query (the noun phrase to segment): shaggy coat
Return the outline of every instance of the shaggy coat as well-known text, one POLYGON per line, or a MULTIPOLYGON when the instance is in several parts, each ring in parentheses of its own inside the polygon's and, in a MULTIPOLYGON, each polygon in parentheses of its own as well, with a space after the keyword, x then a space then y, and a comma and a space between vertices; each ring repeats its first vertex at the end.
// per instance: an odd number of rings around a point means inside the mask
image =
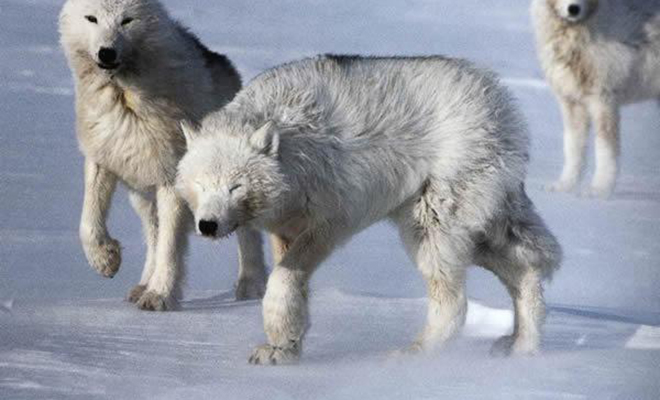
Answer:
POLYGON ((396 225, 409 255, 429 284, 428 324, 410 350, 428 349, 451 338, 464 324, 467 303, 464 291, 466 268, 474 263, 493 271, 507 287, 515 303, 515 331, 497 342, 493 350, 501 354, 536 352, 544 313, 541 280, 551 276, 559 264, 561 250, 526 196, 523 184, 528 160, 527 130, 507 91, 499 85, 495 76, 460 60, 437 57, 419 58, 364 58, 353 56, 325 56, 280 66, 255 78, 225 109, 206 118, 200 130, 186 129, 190 150, 180 163, 177 187, 189 203, 198 221, 216 226, 213 237, 227 235, 240 226, 251 226, 271 232, 276 265, 269 279, 263 305, 263 314, 268 343, 255 349, 250 361, 259 364, 291 363, 299 357, 308 323, 308 280, 320 263, 337 247, 362 230, 385 218, 396 225))
MULTIPOLYGON (((112 277, 118 271, 121 261, 119 243, 108 235, 105 221, 117 181, 125 184, 129 191, 131 203, 142 220, 147 244, 146 262, 140 283, 129 293, 129 300, 146 310, 163 310, 174 307, 179 284, 183 278, 182 256, 185 250, 187 210, 173 188, 177 165, 186 150, 186 144, 179 121, 197 124, 205 115, 218 110, 230 100, 241 87, 240 78, 229 59, 208 49, 192 34, 172 19, 157 0, 70 0, 65 3, 60 16, 61 42, 73 73, 76 92, 76 127, 81 150, 85 157, 85 195, 80 228, 80 237, 89 263, 103 276, 112 277)), ((265 277, 260 238, 257 232, 241 231, 241 266, 237 296, 242 298, 259 296, 265 277)))
POLYGON ((606 198, 613 192, 618 172, 618 157, 620 152, 619 125, 619 109, 621 105, 660 97, 660 0, 534 0, 532 4, 532 14, 536 32, 537 48, 541 64, 546 76, 560 103, 564 121, 564 166, 560 179, 547 187, 554 191, 570 191, 575 190, 582 176, 589 127, 592 122, 595 130, 596 171, 587 194, 606 198))

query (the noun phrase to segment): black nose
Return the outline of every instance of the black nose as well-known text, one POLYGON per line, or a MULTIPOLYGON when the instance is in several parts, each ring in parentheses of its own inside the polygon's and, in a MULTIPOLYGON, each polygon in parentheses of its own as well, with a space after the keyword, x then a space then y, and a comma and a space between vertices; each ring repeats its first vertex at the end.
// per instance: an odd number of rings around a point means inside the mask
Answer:
POLYGON ((581 7, 579 5, 575 4, 571 4, 570 6, 569 4, 568 11, 569 15, 575 17, 579 15, 581 11, 581 7))
POLYGON ((99 51, 98 56, 100 61, 105 64, 113 64, 116 62, 117 58, 117 53, 114 49, 110 48, 101 48, 99 51))
POLYGON ((218 225, 215 221, 201 220, 199 222, 199 229, 201 233, 205 236, 207 236, 212 237, 216 235, 218 229, 218 225))

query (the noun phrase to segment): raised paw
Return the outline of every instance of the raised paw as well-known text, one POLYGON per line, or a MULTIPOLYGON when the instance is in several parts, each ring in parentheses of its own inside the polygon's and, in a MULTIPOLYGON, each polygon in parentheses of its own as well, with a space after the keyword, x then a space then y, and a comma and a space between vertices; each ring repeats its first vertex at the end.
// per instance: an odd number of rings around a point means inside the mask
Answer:
POLYGON ((265 292, 266 282, 266 278, 241 278, 236 284, 235 293, 236 301, 252 300, 259 299, 263 298, 265 292))
POLYGON ((301 351, 301 346, 299 342, 294 342, 290 347, 278 347, 267 344, 259 346, 255 349, 249 359, 249 363, 255 365, 284 365, 297 363, 300 357, 301 351))
POLYGON ((84 245, 85 254, 90 265, 101 275, 108 278, 112 278, 118 271, 121 264, 121 247, 118 241, 110 238, 100 243, 88 243, 84 245))
POLYGON ((127 301, 133 303, 137 303, 140 298, 142 297, 146 290, 146 285, 142 285, 138 284, 131 289, 127 297, 127 301))
POLYGON ((538 346, 535 340, 525 340, 519 337, 512 335, 508 335, 500 338, 494 343, 490 351, 490 354, 495 357, 523 356, 530 355, 538 354, 538 346))
POLYGON ((147 291, 138 299, 136 304, 139 309, 147 311, 171 311, 176 309, 176 301, 171 297, 161 295, 152 291, 147 291))

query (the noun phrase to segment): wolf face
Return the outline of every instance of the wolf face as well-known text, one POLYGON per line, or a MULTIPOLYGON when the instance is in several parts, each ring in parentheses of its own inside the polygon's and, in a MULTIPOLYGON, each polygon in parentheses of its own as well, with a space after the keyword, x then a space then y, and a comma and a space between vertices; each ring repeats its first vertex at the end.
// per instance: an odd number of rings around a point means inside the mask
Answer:
POLYGON ((596 10, 598 6, 599 0, 547 0, 559 17, 569 22, 575 23, 580 22, 590 17, 596 10))
POLYGON ((159 3, 153 0, 69 0, 64 6, 60 15, 60 30, 65 51, 77 59, 82 59, 110 73, 116 73, 132 63, 139 56, 138 49, 148 46, 149 32, 156 32, 155 25, 166 16, 165 11, 159 3))
POLYGON ((194 214, 197 233, 210 238, 219 238, 231 234, 239 227, 254 222, 276 207, 286 186, 279 167, 279 134, 272 123, 267 123, 261 128, 253 132, 240 133, 232 132, 220 127, 202 135, 189 127, 183 127, 188 143, 188 151, 179 164, 177 187, 179 194, 186 200, 194 214))

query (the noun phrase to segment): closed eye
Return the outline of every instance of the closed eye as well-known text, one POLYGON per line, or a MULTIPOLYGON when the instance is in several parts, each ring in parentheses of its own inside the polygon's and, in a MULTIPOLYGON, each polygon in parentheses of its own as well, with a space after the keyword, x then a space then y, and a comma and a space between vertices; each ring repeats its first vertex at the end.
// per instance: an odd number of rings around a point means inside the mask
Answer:
POLYGON ((206 190, 204 186, 203 184, 202 186, 202 183, 198 181, 194 181, 194 184, 202 191, 200 192, 205 192, 206 190))
POLYGON ((241 184, 237 184, 233 186, 229 189, 229 192, 230 194, 234 192, 236 190, 242 187, 242 185, 241 184))
POLYGON ((97 24, 98 22, 97 18, 96 17, 91 15, 88 15, 84 17, 91 23, 97 24))
POLYGON ((134 21, 134 19, 130 17, 128 17, 124 19, 120 24, 124 26, 129 24, 134 21))

